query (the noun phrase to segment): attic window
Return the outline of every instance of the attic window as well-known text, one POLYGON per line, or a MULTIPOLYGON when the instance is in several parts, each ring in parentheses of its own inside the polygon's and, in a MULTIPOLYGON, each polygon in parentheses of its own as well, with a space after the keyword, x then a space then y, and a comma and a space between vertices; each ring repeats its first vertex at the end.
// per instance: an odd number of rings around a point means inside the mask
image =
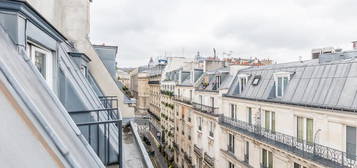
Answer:
POLYGON ((220 88, 221 82, 221 76, 217 75, 219 76, 216 76, 216 83, 217 89, 220 88))
POLYGON ((259 84, 261 77, 260 75, 255 75, 257 76, 254 76, 252 83, 253 86, 257 86, 259 84))
POLYGON ((286 72, 281 72, 274 74, 275 85, 275 89, 276 97, 282 97, 284 94, 284 92, 288 86, 288 84, 290 80, 290 74, 292 73, 286 72))
POLYGON ((239 76, 238 74, 239 84, 239 93, 242 93, 245 88, 247 84, 248 79, 248 75, 246 74, 240 74, 239 76))

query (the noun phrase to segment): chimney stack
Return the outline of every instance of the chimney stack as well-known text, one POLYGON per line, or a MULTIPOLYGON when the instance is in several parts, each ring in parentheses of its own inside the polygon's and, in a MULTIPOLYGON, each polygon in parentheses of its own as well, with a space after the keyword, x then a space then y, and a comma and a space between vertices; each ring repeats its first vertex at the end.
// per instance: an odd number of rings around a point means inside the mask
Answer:
POLYGON ((354 41, 352 42, 353 46, 353 50, 357 50, 357 41, 354 41))

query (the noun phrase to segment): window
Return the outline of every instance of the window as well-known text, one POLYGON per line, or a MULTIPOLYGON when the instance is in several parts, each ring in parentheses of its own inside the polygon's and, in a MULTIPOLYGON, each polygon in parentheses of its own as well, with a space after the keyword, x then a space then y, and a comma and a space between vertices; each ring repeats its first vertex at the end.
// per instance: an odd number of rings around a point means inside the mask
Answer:
POLYGON ((234 153, 235 149, 234 150, 235 145, 233 144, 235 144, 234 140, 235 142, 234 138, 235 139, 234 135, 229 133, 228 135, 229 135, 228 139, 229 137, 228 142, 228 151, 232 153, 234 153))
POLYGON ((271 132, 275 132, 275 112, 267 111, 265 111, 265 129, 266 129, 271 132))
POLYGON ((248 123, 251 124, 252 124, 252 108, 250 107, 248 107, 248 115, 247 113, 248 119, 248 123))
POLYGON ((309 143, 313 143, 313 119, 300 117, 297 117, 297 137, 299 141, 305 140, 309 143))
POLYGON ((346 128, 346 148, 347 158, 351 159, 355 159, 356 153, 356 127, 352 127, 348 126, 346 128))
POLYGON ((216 107, 214 106, 215 100, 214 102, 214 97, 210 97, 211 105, 211 107, 216 107))
POLYGON ((308 168, 297 163, 294 163, 294 168, 308 168))
POLYGON ((273 159, 272 152, 268 151, 264 149, 262 149, 262 166, 265 168, 273 168, 273 159))
POLYGON ((245 88, 247 84, 248 79, 248 75, 243 74, 238 76, 239 82, 239 92, 242 93, 245 88))
POLYGON ((209 121, 209 135, 210 137, 214 137, 214 125, 213 121, 209 121))
POLYGON ((181 96, 180 91, 180 89, 178 89, 178 96, 180 97, 181 96))
POLYGON ((86 78, 87 76, 88 69, 87 66, 83 65, 82 65, 80 69, 82 73, 86 78))
POLYGON ((230 115, 231 119, 236 120, 237 120, 237 105, 233 104, 230 104, 230 115))
POLYGON ((249 142, 247 141, 246 140, 245 145, 244 158, 244 162, 249 163, 249 142))
POLYGON ((203 121, 202 117, 198 117, 198 130, 201 131, 202 131, 202 125, 203 121))
POLYGON ((53 88, 53 57, 51 52, 45 49, 32 44, 28 43, 27 48, 27 52, 32 62, 44 78, 51 89, 53 88))
POLYGON ((234 164, 228 161, 228 168, 235 168, 234 164))
POLYGON ((261 77, 260 75, 255 75, 257 76, 254 76, 252 83, 253 86, 255 86, 259 84, 261 77))
POLYGON ((221 83, 221 76, 216 76, 217 89, 220 87, 221 83))
POLYGON ((203 99, 202 95, 199 95, 199 99, 201 106, 203 103, 203 99))
POLYGON ((285 91, 288 85, 290 78, 290 73, 284 72, 279 72, 281 73, 274 74, 275 83, 276 97, 282 97, 284 95, 284 91, 285 91))

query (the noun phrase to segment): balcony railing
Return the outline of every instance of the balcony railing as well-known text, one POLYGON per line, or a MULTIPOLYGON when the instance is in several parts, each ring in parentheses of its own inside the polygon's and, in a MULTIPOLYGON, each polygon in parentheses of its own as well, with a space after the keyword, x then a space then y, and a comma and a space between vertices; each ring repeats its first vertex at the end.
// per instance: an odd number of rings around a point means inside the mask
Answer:
POLYGON ((342 151, 325 146, 315 143, 305 141, 292 136, 277 132, 273 132, 270 130, 265 129, 258 125, 253 125, 246 122, 229 118, 224 116, 220 116, 219 121, 220 124, 228 128, 235 130, 253 138, 287 151, 296 155, 310 160, 328 167, 336 167, 340 168, 344 167, 349 168, 353 168, 357 167, 357 157, 354 155, 348 154, 342 151))
POLYGON ((202 150, 196 145, 194 145, 194 152, 200 157, 202 157, 202 150))
POLYGON ((101 160, 106 165, 118 163, 120 168, 122 164, 122 151, 121 153, 122 145, 122 140, 121 136, 122 134, 122 130, 121 123, 122 125, 122 120, 119 113, 117 108, 109 108, 105 109, 87 110, 78 111, 74 111, 68 112, 74 120, 81 131, 83 135, 101 160))
POLYGON ((99 96, 99 98, 104 108, 118 108, 118 100, 116 96, 99 96))
POLYGON ((181 96, 176 96, 175 95, 174 100, 187 104, 191 105, 192 103, 192 99, 190 98, 185 97, 181 96))
POLYGON ((214 167, 214 158, 210 156, 205 152, 204 155, 204 160, 207 164, 208 162, 208 165, 211 165, 209 166, 214 167))
POLYGON ((215 116, 216 116, 220 115, 218 113, 218 108, 216 107, 209 106, 193 102, 192 105, 193 108, 198 111, 208 114, 215 116))

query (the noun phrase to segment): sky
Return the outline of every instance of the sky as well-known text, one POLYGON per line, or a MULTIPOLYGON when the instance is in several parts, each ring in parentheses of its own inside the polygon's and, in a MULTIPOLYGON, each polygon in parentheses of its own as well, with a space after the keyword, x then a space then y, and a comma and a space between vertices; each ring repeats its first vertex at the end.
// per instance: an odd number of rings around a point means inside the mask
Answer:
POLYGON ((311 49, 326 47, 342 48, 349 51, 352 47, 351 41, 357 40, 357 0, 248 0, 125 0, 94 0, 91 4, 91 28, 90 39, 94 44, 119 45, 118 58, 118 67, 134 67, 147 64, 151 56, 155 58, 161 56, 177 56, 194 57, 198 50, 204 56, 212 56, 214 47, 220 58, 229 57, 271 59, 275 62, 279 63, 311 59, 311 49), (230 56, 223 53, 231 53, 230 56))

